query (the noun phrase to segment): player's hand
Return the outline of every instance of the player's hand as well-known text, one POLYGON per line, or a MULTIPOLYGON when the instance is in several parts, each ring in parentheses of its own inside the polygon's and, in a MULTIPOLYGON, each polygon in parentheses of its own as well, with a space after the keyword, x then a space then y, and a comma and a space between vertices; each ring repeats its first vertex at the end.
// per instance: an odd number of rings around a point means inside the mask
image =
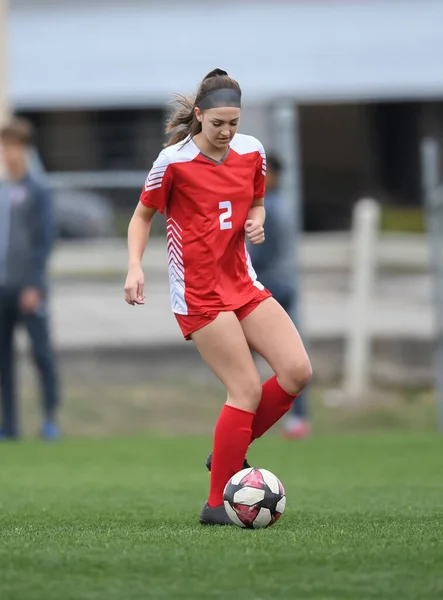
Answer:
POLYGON ((144 291, 144 274, 141 265, 137 265, 129 267, 125 285, 125 301, 132 306, 137 305, 143 305, 145 300, 144 291))
POLYGON ((20 298, 20 307, 22 312, 26 314, 31 314, 35 313, 40 305, 42 300, 41 293, 38 289, 34 288, 25 288, 22 292, 20 298))
POLYGON ((245 232, 248 239, 252 244, 262 244, 265 240, 264 228, 259 222, 249 219, 245 223, 245 232))

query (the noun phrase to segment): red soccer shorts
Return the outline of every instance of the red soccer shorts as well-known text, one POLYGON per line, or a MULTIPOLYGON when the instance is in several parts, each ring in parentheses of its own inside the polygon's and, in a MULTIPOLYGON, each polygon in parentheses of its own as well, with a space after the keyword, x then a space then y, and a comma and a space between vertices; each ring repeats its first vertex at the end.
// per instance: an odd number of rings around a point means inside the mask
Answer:
MULTIPOLYGON (((221 311, 217 309, 210 310, 198 315, 185 315, 175 314, 177 321, 186 340, 190 340, 193 333, 215 320, 215 319, 221 311)), ((241 321, 245 318, 264 300, 272 296, 271 294, 266 288, 262 290, 257 289, 257 293, 255 297, 244 305, 233 311, 236 315, 239 321, 241 321)))

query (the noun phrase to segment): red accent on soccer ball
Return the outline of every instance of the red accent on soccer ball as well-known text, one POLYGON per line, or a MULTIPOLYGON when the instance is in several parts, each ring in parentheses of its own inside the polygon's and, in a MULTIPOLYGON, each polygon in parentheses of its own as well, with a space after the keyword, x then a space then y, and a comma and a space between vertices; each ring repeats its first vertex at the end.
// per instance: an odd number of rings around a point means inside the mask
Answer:
POLYGON ((232 505, 238 516, 241 522, 247 525, 251 525, 257 516, 259 512, 260 508, 255 505, 251 506, 247 506, 242 504, 236 504, 238 503, 232 505))
POLYGON ((268 526, 271 526, 277 522, 280 517, 281 517, 282 513, 278 512, 276 512, 274 516, 272 518, 268 526))
POLYGON ((252 487, 258 489, 264 489, 264 481, 261 472, 257 469, 253 469, 250 473, 245 476, 240 482, 242 486, 247 486, 252 487))
POLYGON ((281 482, 279 480, 279 491, 282 496, 286 495, 285 494, 285 491, 283 486, 281 482))

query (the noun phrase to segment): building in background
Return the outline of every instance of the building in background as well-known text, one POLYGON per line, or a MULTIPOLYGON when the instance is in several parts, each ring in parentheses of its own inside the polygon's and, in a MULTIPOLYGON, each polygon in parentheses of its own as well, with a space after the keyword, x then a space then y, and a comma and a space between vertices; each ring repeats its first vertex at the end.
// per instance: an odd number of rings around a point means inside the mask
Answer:
MULTIPOLYGON (((151 1, 11 0, 11 98, 14 109, 32 119, 36 127, 44 164, 51 173, 103 173, 102 182, 113 172, 135 173, 123 186, 108 185, 107 190, 117 207, 132 206, 142 180, 140 172, 146 172, 162 143, 166 105, 174 91, 186 93, 192 80, 197 84, 204 74, 216 66, 226 69, 243 84, 245 104, 242 129, 260 137, 268 148, 279 150, 269 125, 268 108, 276 98, 291 97, 299 106, 305 227, 310 230, 341 229, 349 225, 351 205, 363 193, 376 194, 383 202, 413 206, 420 202, 419 140, 425 128, 443 131, 443 80, 441 76, 443 4, 432 1, 388 0, 380 4, 367 0, 353 3, 343 0, 278 1, 271 4, 261 0, 251 3, 245 0, 210 3, 191 0, 184 5, 176 0, 151 1), (231 42, 220 47, 213 45, 213 32, 232 18, 231 42), (206 25, 210 10, 212 27, 206 25)), ((96 188, 99 184, 85 177, 83 185, 96 188)))

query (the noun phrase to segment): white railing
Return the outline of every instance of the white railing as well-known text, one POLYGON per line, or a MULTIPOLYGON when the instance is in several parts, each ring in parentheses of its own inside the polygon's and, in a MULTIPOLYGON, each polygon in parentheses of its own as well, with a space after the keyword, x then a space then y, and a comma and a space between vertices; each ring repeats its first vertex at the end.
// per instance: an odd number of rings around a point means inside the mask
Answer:
POLYGON ((380 205, 373 199, 362 199, 356 203, 353 214, 351 271, 350 278, 349 320, 345 343, 344 376, 344 392, 350 399, 357 399, 365 395, 368 390, 371 353, 371 306, 377 267, 377 242, 380 226, 380 205))
POLYGON ((68 172, 61 172, 51 173, 46 175, 51 186, 55 189, 129 189, 133 188, 137 189, 141 189, 148 173, 148 169, 145 171, 114 171, 68 172))

